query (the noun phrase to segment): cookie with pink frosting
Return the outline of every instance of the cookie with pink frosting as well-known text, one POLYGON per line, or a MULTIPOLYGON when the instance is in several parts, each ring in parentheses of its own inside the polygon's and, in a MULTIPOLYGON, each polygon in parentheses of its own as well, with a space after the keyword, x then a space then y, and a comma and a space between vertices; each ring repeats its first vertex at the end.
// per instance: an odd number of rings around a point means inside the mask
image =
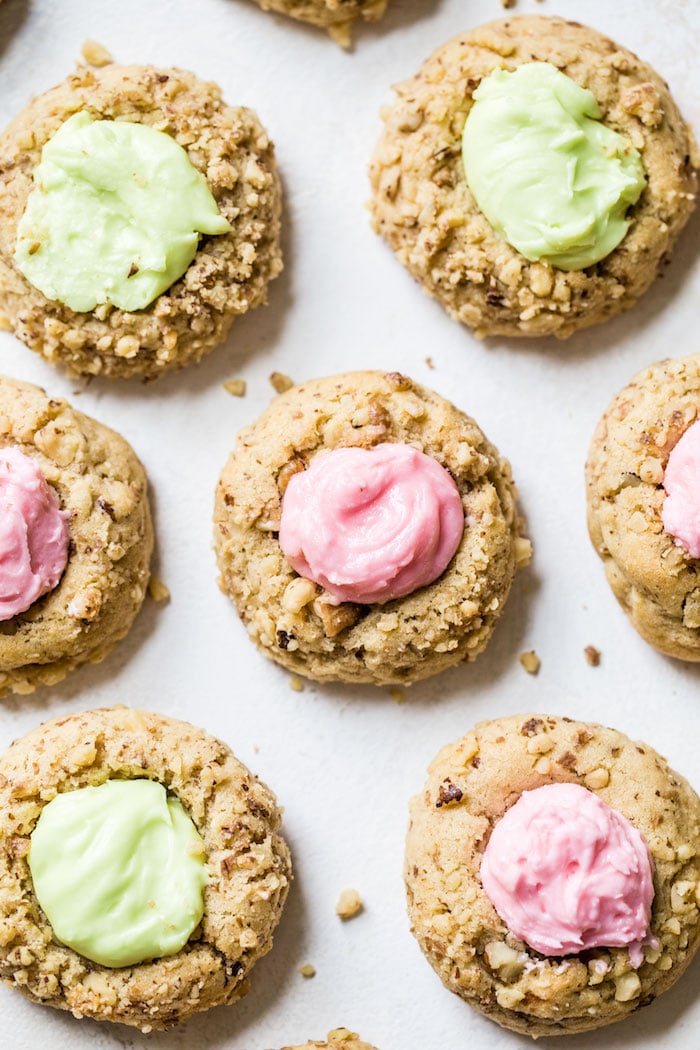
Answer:
POLYGON ((129 444, 113 431, 72 408, 64 399, 51 398, 37 387, 0 376, 0 692, 31 693, 38 685, 55 683, 81 663, 101 660, 129 629, 145 595, 153 539, 145 473, 129 444))
POLYGON ((523 537, 510 468, 474 422, 451 403, 399 373, 364 371, 310 381, 279 395, 257 422, 243 430, 218 483, 215 508, 215 543, 223 590, 232 598, 253 640, 264 653, 293 671, 320 680, 408 683, 475 657, 484 649, 506 601, 516 567, 529 560, 530 542, 523 537))
POLYGON ((412 800, 406 851, 405 877, 413 932, 444 985, 505 1028, 537 1037, 586 1031, 617 1021, 651 1002, 680 978, 700 944, 700 797, 649 745, 637 743, 613 729, 556 716, 522 715, 481 723, 462 739, 442 749, 431 766, 425 789, 412 800))
POLYGON ((589 534, 596 550, 604 563, 607 577, 617 599, 642 637, 663 653, 684 660, 700 662, 700 354, 681 359, 661 361, 643 370, 615 397, 595 430, 586 468, 589 534))

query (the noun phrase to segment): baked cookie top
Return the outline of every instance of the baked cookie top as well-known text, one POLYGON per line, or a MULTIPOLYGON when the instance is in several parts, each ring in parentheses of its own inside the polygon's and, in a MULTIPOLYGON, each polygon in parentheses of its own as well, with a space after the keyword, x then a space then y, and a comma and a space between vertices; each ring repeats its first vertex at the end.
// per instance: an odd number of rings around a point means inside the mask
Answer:
POLYGON ((0 760, 0 971, 5 981, 35 1000, 94 1019, 117 1021, 147 1030, 169 1027, 194 1013, 237 1000, 248 991, 248 974, 255 961, 269 950, 291 879, 289 852, 279 833, 280 815, 273 793, 236 760, 227 746, 194 726, 157 714, 121 708, 88 711, 47 722, 10 746, 0 760), (36 898, 28 863, 31 836, 45 806, 60 794, 108 782, 133 779, 158 781, 183 806, 203 840, 209 880, 204 890, 204 918, 177 954, 117 969, 93 963, 58 941, 36 898))
POLYGON ((71 407, 64 399, 51 397, 38 387, 0 376, 0 447, 21 451, 36 465, 57 496, 61 511, 66 517, 69 537, 68 562, 56 586, 25 610, 2 622, 0 633, 0 692, 31 693, 38 685, 56 683, 81 662, 101 660, 130 628, 146 594, 153 537, 145 471, 129 444, 117 433, 71 407))
POLYGON ((475 658, 487 643, 508 594, 516 566, 529 560, 530 544, 523 536, 509 464, 498 454, 473 420, 442 398, 400 374, 365 371, 309 381, 275 398, 257 422, 243 430, 219 481, 215 501, 215 544, 223 589, 233 600, 252 638, 266 654, 289 669, 319 680, 366 681, 378 684, 416 681, 457 663, 475 658), (378 604, 338 603, 322 587, 295 572, 280 546, 279 535, 283 497, 293 475, 306 470, 320 453, 343 448, 366 449, 393 443, 405 443, 440 463, 450 473, 462 502, 465 526, 458 548, 445 571, 433 582, 403 597, 378 604))
POLYGON ((424 952, 446 986, 503 1026, 535 1036, 585 1031, 623 1018, 671 986, 688 965, 700 942, 700 914, 695 893, 700 875, 700 800, 691 787, 649 745, 636 743, 613 729, 549 715, 523 715, 481 723, 458 742, 444 747, 432 764, 424 791, 411 801, 405 872, 411 926, 424 952), (552 784, 579 784, 626 818, 643 836, 652 858, 654 894, 651 913, 650 941, 643 949, 644 961, 635 969, 627 947, 599 947, 563 956, 543 956, 509 932, 484 890, 479 872, 485 848, 499 819, 527 792, 552 784))
POLYGON ((218 87, 180 69, 109 65, 99 70, 82 69, 31 102, 0 137, 0 307, 18 337, 53 363, 61 363, 72 373, 154 377, 197 360, 224 339, 235 317, 265 301, 267 283, 282 270, 279 246, 280 192, 272 145, 253 110, 225 105, 218 87), (167 134, 185 150, 189 162, 203 175, 221 215, 230 223, 230 232, 201 238, 194 258, 183 275, 146 307, 129 312, 105 303, 84 314, 47 298, 22 275, 14 259, 20 222, 25 211, 43 149, 67 120, 80 112, 95 120, 135 123, 167 134))
POLYGON ((373 226, 389 243, 397 256, 430 295, 438 299, 455 319, 473 327, 478 335, 568 336, 578 329, 599 322, 632 305, 653 280, 693 208, 697 190, 695 144, 664 82, 646 63, 601 34, 576 22, 534 15, 508 18, 465 32, 435 51, 415 76, 396 86, 397 98, 383 113, 384 129, 370 167, 373 226), (480 84, 496 70, 512 71, 531 63, 548 63, 594 95, 604 124, 640 152, 647 184, 627 215, 631 225, 621 244, 602 260, 581 270, 564 271, 541 261, 529 261, 500 237, 478 207, 468 188, 463 166, 462 134, 480 84))
POLYGON ((664 527, 665 477, 671 455, 682 437, 697 420, 700 403, 700 354, 676 360, 663 360, 644 369, 614 398, 595 430, 586 466, 588 525, 593 546, 604 562, 607 578, 618 600, 641 635, 664 654, 687 660, 700 661, 700 585, 697 574, 700 564, 664 527))

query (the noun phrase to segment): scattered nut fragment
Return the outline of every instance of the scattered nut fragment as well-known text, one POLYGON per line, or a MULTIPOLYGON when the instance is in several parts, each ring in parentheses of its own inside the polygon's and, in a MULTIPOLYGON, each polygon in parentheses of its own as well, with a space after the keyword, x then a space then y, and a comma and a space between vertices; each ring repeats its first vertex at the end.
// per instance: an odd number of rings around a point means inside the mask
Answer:
POLYGON ((112 63, 113 59, 109 51, 101 44, 88 38, 83 44, 81 48, 81 54, 83 58, 88 65, 96 68, 100 68, 112 63))
POLYGON ((223 386, 226 391, 233 396, 238 397, 244 397, 246 393, 247 385, 245 380, 238 378, 224 382, 223 386))
POLYGON ((522 666, 528 674, 537 675, 541 665, 540 659, 535 651, 531 650, 520 654, 519 659, 522 666))
POLYGON ((428 368, 434 371, 435 367, 433 360, 431 356, 429 356, 425 358, 425 362, 428 368))
POLYGON ((296 692, 302 692, 304 689, 304 684, 302 680, 299 676, 295 675, 291 675, 289 680, 289 684, 291 689, 296 692))
POLYGON ((316 975, 316 971, 313 965, 308 962, 300 967, 299 972, 304 978, 312 978, 316 975))
POLYGON ((406 694, 404 689, 398 687, 394 687, 389 690, 389 694, 391 698, 395 703, 400 704, 404 703, 406 700, 406 694))
POLYGON ((352 21, 333 23, 326 27, 328 33, 332 40, 345 50, 349 50, 352 45, 352 31, 351 33, 352 21))
POLYGON ((294 386, 294 382, 289 376, 275 371, 270 374, 269 380, 275 391, 280 394, 290 389, 294 386))
POLYGON ((595 667, 599 666, 601 658, 601 654, 599 650, 592 645, 589 645, 584 648, 584 655, 587 663, 591 666, 595 667))
POLYGON ((170 598, 170 592, 167 586, 157 577, 152 575, 149 580, 148 587, 148 593, 151 599, 157 602, 167 602, 170 598))
POLYGON ((509 9, 515 6, 515 0, 501 0, 501 4, 504 8, 509 9))
POLYGON ((336 914, 344 921, 351 919, 360 913, 363 909, 363 902, 360 896, 356 890, 350 888, 342 891, 336 905, 336 914))

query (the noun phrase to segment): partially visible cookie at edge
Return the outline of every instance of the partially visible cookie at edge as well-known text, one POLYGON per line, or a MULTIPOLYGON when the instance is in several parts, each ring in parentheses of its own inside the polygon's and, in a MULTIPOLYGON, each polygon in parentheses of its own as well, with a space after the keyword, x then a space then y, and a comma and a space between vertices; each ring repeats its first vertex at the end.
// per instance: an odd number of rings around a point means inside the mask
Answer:
POLYGON ((255 0, 264 11, 269 10, 326 29, 331 37, 343 47, 347 48, 351 46, 353 29, 358 23, 365 22, 370 23, 378 20, 384 15, 388 0, 255 0))
POLYGON ((0 695, 8 690, 27 694, 40 685, 58 683, 70 670, 87 661, 99 662, 129 630, 146 594, 153 537, 145 471, 129 444, 119 434, 71 407, 64 399, 51 397, 38 387, 0 376, 0 447, 18 450, 36 465, 57 495, 63 515, 67 515, 69 543, 67 564, 57 585, 28 608, 0 624, 0 695))
POLYGON ((0 973, 5 982, 36 1002, 71 1011, 76 1016, 128 1024, 146 1031, 168 1028, 195 1013, 236 1001, 248 992, 251 966, 270 949, 291 879, 290 854, 280 832, 280 814, 274 794, 235 758, 228 746, 193 725, 158 714, 122 708, 92 710, 52 720, 13 743, 0 760, 0 973), (117 968, 96 964, 58 941, 36 898, 28 862, 30 837, 45 806, 59 795, 111 780, 154 779, 182 804, 203 840, 210 881, 204 890, 204 917, 185 945, 174 955, 117 968))
POLYGON ((511 470, 474 421, 448 401, 397 372, 364 371, 308 381, 276 397, 258 421, 244 429, 216 487, 214 537, 222 590, 232 598, 250 635, 263 653, 294 672, 316 679, 383 684, 412 682, 459 663, 472 660, 484 649, 505 604, 517 565, 527 564, 531 544, 524 537, 511 470), (308 468, 319 453, 348 447, 366 449, 389 443, 406 443, 435 460, 451 474, 463 506, 464 532, 451 562, 437 579, 405 596, 380 604, 336 603, 323 587, 297 574, 279 546, 283 494, 293 475, 308 468))
POLYGON ((696 202, 699 158, 693 137, 659 74, 632 53, 591 28, 557 18, 527 15, 504 19, 466 31, 436 50, 415 75, 396 86, 397 98, 383 110, 384 128, 370 167, 373 227, 386 239, 398 259, 431 296, 439 300, 453 318, 473 328, 478 336, 570 336, 573 332, 606 319, 633 305, 657 276, 696 202), (512 70, 532 62, 548 62, 595 96, 605 124, 622 135, 641 153, 648 183, 637 203, 629 209, 630 227, 622 243, 605 258, 586 269, 567 272, 540 261, 530 262, 499 236, 478 207, 466 184, 460 139, 479 84, 496 69, 512 70))
POLYGON ((588 526, 593 545, 604 564, 607 578, 618 601, 642 637, 661 652, 680 659, 700 662, 700 560, 692 555, 665 529, 662 515, 665 501, 664 479, 671 454, 684 434, 698 421, 700 410, 700 354, 684 358, 660 361, 639 372, 630 383, 617 394, 602 417, 594 433, 586 466, 588 526))
POLYGON ((291 1047, 285 1047, 281 1050, 376 1050, 376 1048, 361 1040, 357 1034, 343 1028, 334 1030, 328 1033, 328 1041, 316 1042, 309 1042, 291 1047))
POLYGON ((109 65, 99 69, 79 69, 62 83, 33 99, 0 136, 0 305, 17 337, 54 364, 61 364, 72 374, 153 378, 196 361, 223 341, 236 317, 265 302, 268 282, 282 270, 279 240, 281 197, 272 144, 253 110, 224 104, 219 87, 180 69, 109 65), (129 121, 168 133, 186 151, 189 161, 205 178, 221 214, 230 221, 230 233, 202 237, 195 256, 183 275, 146 307, 130 312, 105 304, 83 314, 48 298, 25 278, 13 260, 18 226, 33 186, 32 175, 41 158, 42 149, 71 115, 84 111, 97 120, 129 121))
POLYGON ((405 876, 412 929, 425 955, 447 988, 502 1026, 535 1037, 588 1031, 624 1018, 672 986, 685 970, 700 944, 700 915, 697 892, 700 881, 700 799, 686 780, 646 743, 635 743, 617 730, 558 716, 526 714, 480 723, 463 738, 444 747, 431 764, 425 788, 411 800, 405 863, 405 876), (523 794, 551 784, 577 784, 623 815, 644 837, 654 866, 650 934, 654 940, 644 945, 642 965, 635 969, 627 947, 600 947, 573 954, 544 956, 511 933, 482 887, 480 864, 495 825, 523 794))

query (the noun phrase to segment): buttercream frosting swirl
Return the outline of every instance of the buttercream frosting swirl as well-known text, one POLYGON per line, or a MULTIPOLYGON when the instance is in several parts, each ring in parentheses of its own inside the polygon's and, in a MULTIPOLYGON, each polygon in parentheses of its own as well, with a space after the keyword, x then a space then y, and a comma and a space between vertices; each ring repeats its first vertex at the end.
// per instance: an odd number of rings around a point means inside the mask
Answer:
POLYGON ((282 549, 297 573, 322 585, 337 602, 382 603, 405 596, 442 575, 458 547, 464 530, 464 514, 460 494, 450 474, 435 460, 409 445, 388 442, 369 449, 349 447, 318 453, 307 470, 292 476, 284 495, 279 539, 282 549))
POLYGON ((578 784, 549 784, 523 794, 494 827, 482 860, 480 872, 484 890, 510 931, 544 956, 564 955, 595 947, 628 947, 632 965, 638 967, 643 961, 642 945, 652 942, 649 933, 651 904, 654 896, 652 862, 648 848, 640 832, 622 814, 606 805, 599 797, 578 784))
POLYGON ((700 558, 700 420, 688 428, 671 451, 664 474, 663 483, 666 494, 662 509, 662 519, 665 531, 674 537, 678 545, 682 546, 693 558, 700 558))
POLYGON ((67 564, 69 538, 67 521, 69 514, 61 510, 56 492, 48 483, 36 463, 17 448, 9 447, 0 450, 0 621, 5 621, 26 610, 40 597, 56 587, 67 564))

